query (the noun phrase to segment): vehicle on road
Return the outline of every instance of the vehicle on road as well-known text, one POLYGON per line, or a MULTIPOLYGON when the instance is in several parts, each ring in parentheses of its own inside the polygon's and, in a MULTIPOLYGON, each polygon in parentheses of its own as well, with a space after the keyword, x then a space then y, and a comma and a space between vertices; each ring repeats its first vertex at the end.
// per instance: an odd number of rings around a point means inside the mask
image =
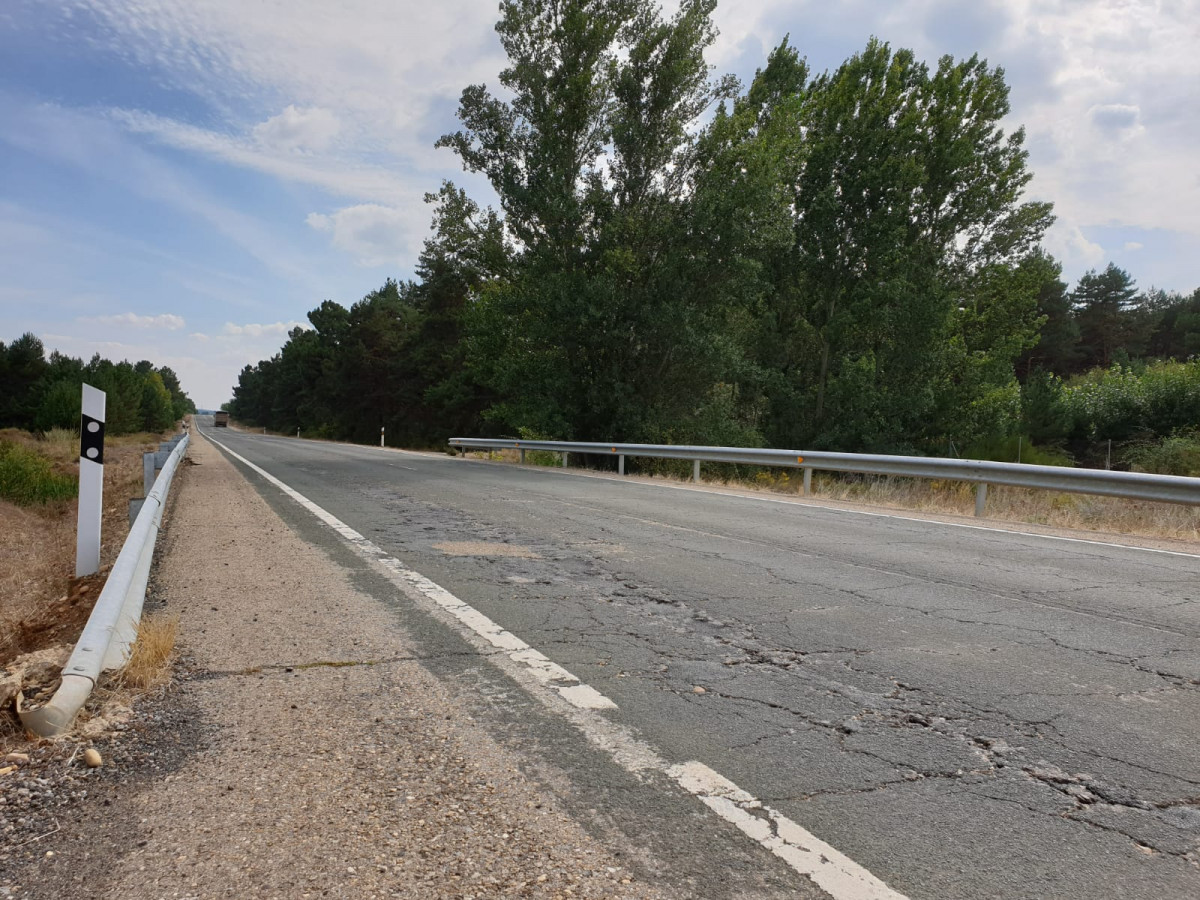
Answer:
POLYGON ((214 427, 228 427, 229 417, 229 413, 224 411, 217 411, 214 415, 214 427))

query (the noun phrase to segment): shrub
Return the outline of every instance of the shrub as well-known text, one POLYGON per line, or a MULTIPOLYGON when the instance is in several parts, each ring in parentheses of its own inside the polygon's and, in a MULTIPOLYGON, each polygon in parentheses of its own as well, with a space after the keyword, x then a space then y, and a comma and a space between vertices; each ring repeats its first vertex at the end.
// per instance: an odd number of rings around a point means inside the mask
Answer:
POLYGON ((1200 476, 1200 431, 1194 430, 1175 434, 1160 441, 1150 441, 1140 442, 1129 447, 1124 454, 1126 460, 1134 469, 1152 473, 1185 476, 1200 476))
POLYGON ((51 462, 35 451, 10 442, 0 442, 0 497, 23 506, 29 506, 73 498, 78 494, 78 483, 76 478, 55 472, 51 462))

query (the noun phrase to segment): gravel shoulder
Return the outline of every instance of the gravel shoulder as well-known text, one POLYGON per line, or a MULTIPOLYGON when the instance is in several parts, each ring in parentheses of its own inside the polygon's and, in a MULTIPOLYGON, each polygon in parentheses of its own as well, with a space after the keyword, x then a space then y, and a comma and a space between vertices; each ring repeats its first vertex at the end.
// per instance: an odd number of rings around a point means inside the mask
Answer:
POLYGON ((568 813, 547 779, 528 774, 536 768, 510 747, 500 746, 419 659, 419 647, 377 600, 359 590, 344 569, 293 533, 212 445, 198 440, 189 452, 197 465, 184 468, 157 569, 155 603, 179 614, 183 664, 169 693, 141 704, 127 728, 99 746, 107 762, 101 769, 83 770, 69 742, 35 748, 32 769, 45 782, 26 829, 9 833, 0 855, 0 896, 162 898, 255 897, 665 897, 622 863, 639 855, 610 833, 601 844, 568 813), (19 847, 12 839, 50 821, 57 830, 19 847))

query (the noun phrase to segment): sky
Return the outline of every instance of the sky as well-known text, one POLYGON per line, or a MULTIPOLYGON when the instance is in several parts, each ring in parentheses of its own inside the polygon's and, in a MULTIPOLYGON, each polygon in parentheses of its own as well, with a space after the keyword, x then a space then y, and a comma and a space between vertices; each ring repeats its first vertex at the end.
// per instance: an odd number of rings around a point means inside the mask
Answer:
MULTIPOLYGON (((409 279, 431 222, 424 196, 450 178, 486 204, 493 196, 478 176, 463 173, 454 152, 433 147, 439 135, 456 129, 457 98, 471 82, 495 87, 505 59, 494 31, 495 0, 0 0, 0 341, 33 331, 51 348, 73 356, 152 361, 173 368, 198 406, 210 409, 229 399, 241 367, 272 355, 309 310, 327 298, 349 305, 390 278, 409 279)), ((720 0, 714 18, 722 34, 708 56, 716 72, 749 80, 786 34, 816 71, 835 67, 875 36, 935 64, 940 55, 980 55, 1004 70, 1012 91, 1008 129, 1024 126, 1034 174, 1027 198, 1053 201, 1058 220, 1045 241, 1069 281, 1112 261, 1131 272, 1140 287, 1191 292, 1200 282, 1200 0, 720 0)))

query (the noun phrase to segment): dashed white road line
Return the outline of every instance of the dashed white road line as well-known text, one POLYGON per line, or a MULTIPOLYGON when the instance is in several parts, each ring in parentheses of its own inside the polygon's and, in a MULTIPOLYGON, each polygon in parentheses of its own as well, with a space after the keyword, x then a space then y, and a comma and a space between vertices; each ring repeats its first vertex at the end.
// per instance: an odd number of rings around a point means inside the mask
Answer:
POLYGON ((433 602, 466 629, 525 668, 534 681, 557 694, 576 710, 569 718, 593 744, 607 751, 613 760, 635 776, 652 769, 662 773, 717 814, 837 900, 908 900, 873 874, 778 811, 766 805, 700 761, 670 764, 660 753, 622 727, 616 728, 597 712, 617 710, 617 704, 454 595, 388 554, 373 542, 277 478, 205 433, 213 444, 276 487, 339 534, 363 559, 381 566, 401 589, 433 602))

